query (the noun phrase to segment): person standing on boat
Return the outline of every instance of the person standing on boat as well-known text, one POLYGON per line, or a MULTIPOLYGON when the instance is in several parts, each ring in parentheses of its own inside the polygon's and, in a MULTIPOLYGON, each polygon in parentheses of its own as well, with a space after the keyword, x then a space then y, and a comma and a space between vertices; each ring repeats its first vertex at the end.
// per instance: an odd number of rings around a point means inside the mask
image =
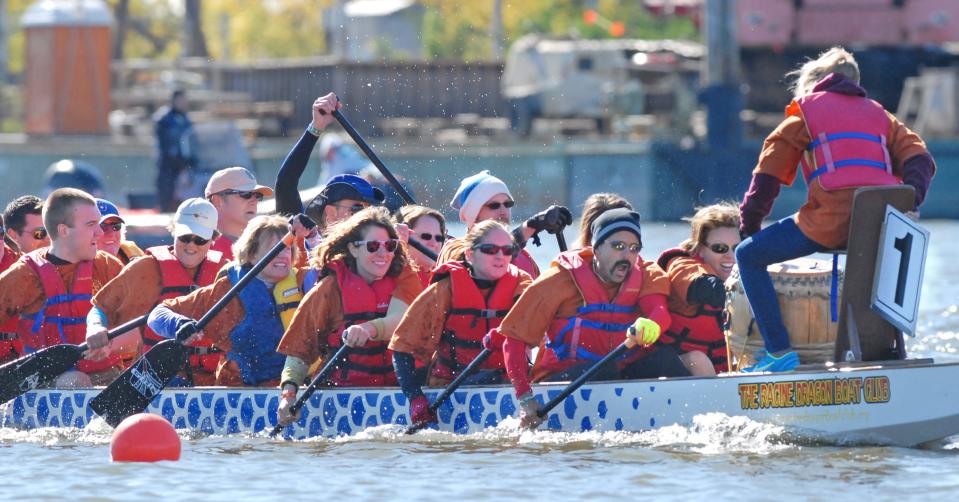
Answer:
POLYGON ((423 288, 415 272, 409 265, 405 247, 401 243, 393 221, 385 207, 370 207, 331 227, 311 261, 312 269, 321 271, 321 278, 314 288, 309 289, 279 345, 278 352, 287 356, 282 375, 281 396, 278 412, 278 423, 288 424, 295 419, 288 411, 295 400, 298 387, 308 379, 311 365, 320 358, 328 358, 344 343, 352 348, 337 365, 329 380, 331 386, 388 386, 397 384, 388 344, 393 332, 406 310, 423 288))
MULTIPOLYGON (((408 205, 400 207, 396 214, 399 223, 407 225, 410 230, 410 236, 418 241, 438 255, 446 238, 446 224, 445 219, 441 213, 434 209, 418 205, 408 205)), ((415 248, 409 247, 408 249, 411 261, 424 287, 428 285, 431 270, 435 267, 436 262, 415 248)))
MULTIPOLYGON (((417 376, 415 363, 432 364, 426 383, 431 386, 446 386, 482 351, 485 336, 500 325, 507 313, 532 280, 528 274, 509 262, 519 250, 506 226, 496 221, 488 220, 475 225, 461 240, 468 245, 463 262, 446 262, 433 271, 432 283, 410 306, 393 335, 389 347, 393 352, 393 362, 399 383, 410 402, 411 423, 436 421, 428 412, 429 402, 421 390, 423 378, 417 376)), ((465 385, 500 384, 505 376, 501 350, 497 348, 492 356, 486 360, 479 370, 465 381, 465 385)), ((495 331, 487 343, 491 347, 502 344, 502 338, 495 331)))
POLYGON ((23 195, 10 202, 6 207, 3 214, 3 220, 6 224, 4 236, 16 244, 18 251, 24 255, 37 249, 49 246, 51 241, 42 219, 42 210, 43 200, 33 195, 23 195))
POLYGON ((624 208, 605 211, 593 221, 591 247, 561 253, 551 268, 529 286, 498 328, 506 340, 502 345, 506 370, 518 396, 523 426, 534 426, 541 422, 537 415, 541 405, 533 396, 529 381, 562 381, 574 379, 623 342, 628 335, 639 343, 614 364, 610 364, 593 377, 598 380, 689 376, 687 370, 672 347, 649 348, 671 324, 666 302, 669 289, 668 276, 654 263, 644 261, 639 254, 642 246, 639 214, 624 208), (530 375, 527 357, 528 348, 540 347, 530 375))
MULTIPOLYGON (((189 341, 198 338, 225 352, 215 371, 215 385, 236 386, 273 386, 278 384, 285 356, 276 352, 276 347, 302 297, 301 288, 303 272, 293 268, 293 252, 288 246, 278 255, 207 324, 202 333, 195 334, 189 341)), ((296 235, 306 235, 306 229, 297 224, 289 225, 283 217, 263 215, 252 219, 234 245, 235 261, 210 285, 196 290, 186 296, 165 300, 150 313, 147 326, 162 338, 174 338, 179 331, 202 316, 264 256, 285 236, 289 226, 296 235)))
POLYGON ((671 320, 670 328, 664 331, 656 344, 673 346, 691 373, 697 376, 709 376, 729 370, 728 355, 723 327, 723 319, 726 296, 725 282, 732 272, 735 261, 734 251, 741 241, 739 233, 740 217, 738 208, 731 204, 716 204, 699 208, 690 219, 691 237, 675 248, 664 251, 656 262, 668 274, 670 281, 668 304, 671 320))
POLYGON ((99 250, 104 251, 116 257, 125 265, 129 264, 134 258, 145 255, 143 251, 134 242, 125 240, 125 222, 120 216, 117 207, 108 200, 96 198, 97 207, 101 215, 100 226, 103 233, 98 239, 97 245, 99 250))
MULTIPOLYGON (((477 223, 491 219, 509 226, 511 217, 511 209, 515 203, 507 187, 503 181, 484 170, 461 181, 451 203, 451 208, 459 210, 459 219, 470 228, 477 223)), ((531 237, 535 245, 539 243, 538 233, 543 230, 554 234, 572 223, 572 215, 566 207, 554 205, 530 218, 512 232, 513 237, 522 249, 531 237)), ((452 261, 462 261, 467 247, 460 239, 451 239, 445 245, 436 262, 440 264, 452 261)), ((540 270, 528 252, 524 249, 512 259, 514 264, 535 278, 539 276, 540 270)))
MULTIPOLYGON (((104 355, 124 351, 119 347, 131 347, 136 352, 141 344, 140 330, 133 330, 109 342, 106 337, 109 326, 116 326, 148 313, 161 301, 186 295, 197 289, 211 285, 226 262, 221 253, 209 249, 217 234, 217 212, 211 203, 201 198, 191 198, 180 204, 173 218, 171 232, 174 240, 172 245, 152 247, 146 250, 146 255, 130 264, 114 279, 105 285, 92 299, 93 307, 87 317, 87 344, 94 352, 101 348, 104 355)), ((187 377, 195 385, 214 385, 215 373, 223 353, 214 347, 208 339, 192 342, 188 349, 190 353, 187 377)), ((142 334, 142 342, 146 350, 164 339, 147 327, 142 334)))
POLYGON ((158 173, 156 183, 158 204, 160 212, 169 212, 174 211, 178 204, 175 193, 176 182, 179 176, 183 171, 197 166, 196 152, 193 144, 195 140, 193 126, 186 114, 188 110, 188 102, 184 90, 175 90, 172 94, 169 109, 157 121, 155 127, 158 153, 157 160, 158 173))
POLYGON ((854 192, 856 188, 866 186, 907 184, 915 187, 915 208, 919 207, 924 199, 937 166, 922 139, 876 102, 867 98, 866 92, 859 84, 859 68, 852 54, 835 46, 788 76, 798 76, 794 85, 794 98, 786 108, 786 117, 766 139, 748 189, 741 204, 741 232, 745 239, 737 249, 736 255, 744 291, 765 344, 765 354, 751 367, 742 371, 790 371, 801 362, 792 349, 767 266, 813 253, 846 248, 854 192), (760 230, 762 221, 767 216, 782 185, 794 183, 800 166, 808 187, 807 201, 797 213, 760 230))
POLYGON ((210 179, 205 189, 205 198, 211 202, 218 212, 218 231, 220 235, 214 242, 211 249, 221 252, 229 260, 234 259, 233 250, 234 244, 245 229, 248 224, 257 214, 257 204, 265 198, 273 195, 273 189, 258 184, 254 175, 248 170, 242 167, 230 167, 216 172, 210 179))
POLYGON ((625 208, 629 210, 633 210, 632 206, 626 199, 619 195, 614 193, 597 193, 589 196, 584 202, 580 225, 579 237, 574 244, 574 248, 584 248, 589 247, 592 239, 592 224, 598 216, 607 211, 612 209, 625 208))
MULTIPOLYGON (((18 317, 9 317, 0 327, 0 364, 4 364, 17 358, 23 354, 23 347, 16 333, 18 317)), ((13 247, 5 242, 0 242, 0 275, 13 265, 20 258, 20 253, 13 247)), ((0 235, 5 234, 4 220, 0 214, 0 235)))
MULTIPOLYGON (((0 276, 0 325, 12 317, 20 316, 17 333, 26 353, 62 343, 80 344, 85 340, 85 319, 91 307, 90 298, 119 273, 123 266, 116 258, 97 249, 96 242, 102 231, 99 225, 100 215, 93 196, 70 187, 53 191, 43 204, 42 217, 45 228, 50 229, 51 245, 25 254, 0 276)), ((84 359, 78 362, 75 369, 60 376, 55 383, 55 387, 85 387, 107 384, 120 374, 120 361, 117 355, 98 361, 84 359)))

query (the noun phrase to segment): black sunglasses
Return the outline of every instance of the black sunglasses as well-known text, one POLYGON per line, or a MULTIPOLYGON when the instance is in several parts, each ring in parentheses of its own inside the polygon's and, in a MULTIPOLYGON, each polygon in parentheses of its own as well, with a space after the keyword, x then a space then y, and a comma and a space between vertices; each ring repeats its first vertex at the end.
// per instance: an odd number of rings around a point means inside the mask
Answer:
POLYGON ((712 252, 720 255, 725 254, 730 251, 734 251, 738 245, 738 244, 731 246, 727 244, 723 243, 716 243, 712 244, 705 244, 712 252))
POLYGON ((398 248, 398 239, 389 239, 384 241, 376 240, 365 240, 352 242, 358 248, 365 244, 366 250, 370 253, 374 253, 378 251, 382 245, 387 253, 392 253, 398 248))
POLYGON ((473 246, 473 249, 479 250, 482 253, 488 255, 496 255, 497 253, 501 253, 505 256, 513 257, 519 252, 519 248, 516 244, 504 245, 498 245, 486 243, 473 246))
POLYGON ((48 237, 48 233, 46 229, 44 228, 39 228, 34 230, 33 229, 32 235, 33 239, 38 241, 41 240, 45 239, 48 237))
POLYGON ((176 238, 182 243, 185 244, 193 243, 197 246, 203 246, 210 242, 210 239, 204 239, 196 235, 189 234, 185 235, 182 235, 176 238))
POLYGON ((348 208, 351 213, 355 214, 361 211, 367 207, 367 206, 360 204, 355 204, 347 206, 347 205, 338 204, 334 203, 333 206, 339 208, 348 208))
POLYGON ((101 229, 105 232, 112 229, 113 232, 117 232, 121 231, 123 223, 101 223, 100 225, 101 229))
POLYGON ((258 192, 248 191, 225 190, 218 193, 224 195, 236 195, 243 199, 248 200, 255 197, 257 201, 262 201, 264 197, 263 193, 258 192))
POLYGON ((445 235, 440 234, 420 233, 418 235, 421 241, 427 242, 434 239, 437 243, 443 243, 446 239, 445 235))
POLYGON ((508 209, 513 207, 516 203, 512 200, 508 200, 504 202, 491 202, 484 205, 491 210, 498 210, 502 206, 508 209))

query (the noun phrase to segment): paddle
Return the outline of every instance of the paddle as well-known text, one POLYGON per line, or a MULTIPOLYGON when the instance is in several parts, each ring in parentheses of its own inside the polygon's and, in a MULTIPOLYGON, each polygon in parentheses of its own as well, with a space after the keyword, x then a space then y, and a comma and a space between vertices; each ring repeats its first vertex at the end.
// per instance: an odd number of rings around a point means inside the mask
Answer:
MULTIPOLYGON (((428 408, 430 415, 434 414, 439 407, 451 396, 456 389, 462 385, 463 381, 475 371, 493 352, 485 347, 477 356, 444 390, 428 408)), ((409 426, 405 432, 407 434, 413 434, 418 431, 427 426, 429 422, 420 421, 409 426)))
POLYGON ((556 238, 559 248, 561 252, 566 252, 568 249, 564 234, 563 233, 564 227, 561 227, 556 234, 556 238))
MULTIPOLYGON (((291 416, 295 416, 320 385, 329 375, 334 369, 339 360, 347 353, 349 348, 344 339, 343 345, 338 349, 304 391, 297 399, 290 409, 291 416)), ((273 438, 284 429, 288 425, 282 425, 278 423, 269 434, 270 438, 273 438)))
MULTIPOLYGON (((177 373, 187 360, 188 353, 182 344, 191 334, 178 332, 175 338, 162 341, 158 343, 99 394, 90 401, 90 407, 114 427, 127 417, 143 411, 146 407, 177 373)), ((202 331, 205 326, 282 251, 293 243, 294 237, 293 233, 288 233, 271 249, 205 314, 196 323, 196 332, 202 331)), ((309 218, 299 215, 304 226, 309 229, 316 225, 309 218)))
MULTIPOLYGON (((368 158, 393 187, 403 200, 408 204, 416 204, 411 194, 404 188, 356 129, 352 125, 346 117, 337 109, 332 112, 333 116, 368 158)), ((438 258, 437 254, 417 240, 409 236, 408 241, 410 246, 416 249, 435 262, 438 258)), ((322 115, 327 113, 323 110, 321 110, 322 115)))
MULTIPOLYGON (((0 367, 0 403, 5 403, 34 388, 48 386, 60 375, 71 369, 83 358, 83 354, 88 348, 86 342, 78 345, 72 344, 60 344, 44 348, 40 350, 23 356, 0 367)), ((107 335, 108 339, 112 339, 130 330, 144 325, 148 315, 143 315, 120 325, 108 331, 107 335)))
POLYGON ((636 345, 636 341, 632 337, 627 339, 574 380, 561 392, 548 402, 544 407, 537 411, 537 416, 541 419, 545 419, 549 412, 563 401, 567 397, 574 392, 584 384, 607 363, 619 357, 628 350, 636 345))

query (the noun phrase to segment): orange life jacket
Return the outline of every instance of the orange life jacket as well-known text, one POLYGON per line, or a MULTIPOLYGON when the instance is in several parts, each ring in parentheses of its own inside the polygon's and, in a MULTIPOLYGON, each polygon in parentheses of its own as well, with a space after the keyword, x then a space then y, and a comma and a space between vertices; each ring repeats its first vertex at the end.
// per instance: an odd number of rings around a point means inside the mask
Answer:
POLYGON ((845 95, 833 92, 814 92, 796 100, 812 142, 807 147, 801 161, 804 176, 808 184, 817 179, 824 190, 867 186, 900 184, 901 180, 892 174, 892 165, 886 137, 890 129, 890 120, 884 108, 876 102, 865 97, 845 95))
POLYGON ((218 251, 222 254, 224 261, 232 261, 234 258, 232 247, 234 242, 224 235, 222 235, 214 240, 210 248, 211 251, 218 251))
MULTIPOLYGON (((583 304, 572 317, 554 320, 548 329, 545 347, 546 351, 539 362, 543 370, 554 373, 582 362, 597 361, 613 350, 625 340, 625 332, 642 313, 638 304, 644 276, 644 266, 641 258, 637 257, 627 277, 611 301, 608 294, 592 268, 593 253, 591 247, 561 253, 553 264, 570 273, 583 300, 583 304)), ((637 346, 627 352, 619 361, 622 366, 643 357, 649 351, 637 346)))
MULTIPOLYGON (((18 316, 8 318, 3 324, 0 324, 0 364, 10 361, 19 357, 24 353, 22 344, 17 335, 18 316)), ((0 274, 11 266, 18 260, 19 256, 13 249, 0 243, 5 248, 3 257, 0 261, 0 274)))
MULTIPOLYGON (((146 254, 153 256, 159 264, 162 284, 160 296, 157 300, 157 304, 167 299, 174 298, 186 295, 199 288, 207 286, 214 282, 217 274, 226 262, 220 252, 212 250, 208 251, 206 257, 196 270, 193 277, 189 276, 183 266, 172 252, 172 246, 157 246, 146 249, 146 254)), ((192 368, 214 373, 222 357, 221 351, 213 347, 211 342, 207 340, 200 340, 189 344, 191 351, 189 359, 192 368)), ((152 346, 166 339, 156 334, 150 327, 144 327, 143 332, 144 345, 152 346)))
MULTIPOLYGON (((513 265, 508 266, 506 274, 498 280, 486 297, 477 286, 468 269, 462 262, 449 262, 437 268, 433 274, 433 282, 448 276, 451 282, 452 303, 445 321, 441 340, 436 351, 436 360, 431 371, 433 377, 444 379, 452 379, 481 352, 483 339, 490 330, 498 327, 514 303, 514 295, 519 279, 519 269, 513 265)), ((484 369, 504 369, 502 351, 496 351, 479 368, 484 369)))
POLYGON ((522 249, 519 254, 516 255, 512 261, 512 264, 519 268, 519 269, 529 273, 532 278, 535 279, 540 275, 540 270, 530 254, 524 249, 522 249))
MULTIPOLYGON (((334 274, 340 291, 343 310, 343 323, 334 331, 327 334, 327 341, 333 352, 343 345, 342 334, 347 327, 385 316, 396 285, 396 278, 388 276, 369 284, 361 277, 349 269, 345 262, 338 260, 327 265, 326 272, 334 274)), ((360 387, 381 386, 395 386, 397 382, 387 341, 371 341, 362 347, 351 347, 330 378, 332 386, 356 386, 360 387)))
MULTIPOLYGON (((39 278, 46 299, 40 310, 33 314, 22 314, 17 327, 17 332, 25 351, 29 353, 47 347, 63 343, 80 344, 85 342, 86 334, 86 316, 92 307, 91 303, 93 283, 92 273, 93 261, 84 261, 77 264, 75 274, 69 291, 59 274, 55 265, 44 257, 48 248, 42 248, 20 257, 39 278)), ((113 355, 100 361, 82 359, 76 365, 77 370, 87 373, 97 373, 117 366, 120 362, 120 355, 113 355)))

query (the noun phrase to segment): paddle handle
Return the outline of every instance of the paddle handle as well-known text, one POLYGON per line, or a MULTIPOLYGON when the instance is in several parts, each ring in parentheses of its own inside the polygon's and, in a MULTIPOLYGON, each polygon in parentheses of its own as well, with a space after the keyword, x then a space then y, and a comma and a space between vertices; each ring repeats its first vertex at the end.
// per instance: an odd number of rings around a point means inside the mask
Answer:
MULTIPOLYGON (((106 333, 109 341, 133 329, 138 328, 146 324, 148 313, 126 322, 111 329, 106 333)), ((77 346, 78 348, 84 351, 88 349, 88 344, 85 342, 77 346)))
POLYGON ((619 357, 636 344, 629 339, 622 343, 609 353, 597 362, 585 372, 568 385, 563 391, 552 399, 542 408, 536 414, 541 418, 545 418, 549 412, 563 401, 567 397, 584 384, 607 363, 619 357))
POLYGON ((399 182, 359 133, 339 110, 335 110, 331 113, 348 134, 366 155, 373 164, 394 188, 407 204, 415 204, 416 202, 411 195, 399 182))
MULTIPOLYGON (((468 377, 474 373, 493 352, 485 347, 456 378, 451 382, 428 408, 430 413, 435 413, 438 408, 457 390, 468 377)), ((420 422, 412 424, 406 431, 406 434, 412 434, 421 429, 428 424, 420 422)))
MULTIPOLYGON (((311 397, 319 386, 332 372, 338 362, 348 351, 349 347, 344 341, 343 345, 339 348, 303 392, 297 399, 290 409, 291 415, 295 416, 305 404, 307 400, 311 397)), ((277 424, 271 432, 269 437, 274 437, 284 429, 286 425, 277 424)))
POLYGON ((438 255, 419 241, 411 237, 408 240, 408 244, 412 247, 416 249, 435 262, 438 258, 438 255))
MULTIPOLYGON (((196 331, 199 332, 244 288, 278 255, 287 247, 292 245, 294 241, 294 234, 288 233, 272 248, 219 300, 197 321, 196 331)), ((176 339, 181 343, 185 340, 176 339)))
POLYGON ((565 227, 561 227, 555 235, 560 252, 566 252, 568 249, 567 245, 563 231, 565 227))

